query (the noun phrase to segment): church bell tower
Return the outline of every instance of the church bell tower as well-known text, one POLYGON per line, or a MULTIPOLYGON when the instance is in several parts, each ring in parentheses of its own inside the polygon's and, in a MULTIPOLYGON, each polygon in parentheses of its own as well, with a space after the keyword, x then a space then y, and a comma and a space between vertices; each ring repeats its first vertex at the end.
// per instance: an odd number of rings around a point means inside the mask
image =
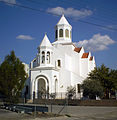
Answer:
POLYGON ((62 16, 57 24, 56 23, 55 30, 55 43, 71 43, 72 41, 72 27, 68 22, 64 16, 63 14, 62 16))

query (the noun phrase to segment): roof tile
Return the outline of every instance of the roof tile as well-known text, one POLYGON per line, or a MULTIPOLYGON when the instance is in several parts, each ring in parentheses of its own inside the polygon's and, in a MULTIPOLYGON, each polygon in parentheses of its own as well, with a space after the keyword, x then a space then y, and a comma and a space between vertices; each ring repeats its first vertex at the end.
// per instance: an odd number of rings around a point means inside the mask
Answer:
POLYGON ((75 47, 74 51, 78 52, 79 53, 80 52, 82 47, 78 48, 75 47))
POLYGON ((88 58, 89 53, 83 53, 82 58, 88 58))
POLYGON ((93 60, 93 56, 91 56, 89 60, 92 61, 93 60))

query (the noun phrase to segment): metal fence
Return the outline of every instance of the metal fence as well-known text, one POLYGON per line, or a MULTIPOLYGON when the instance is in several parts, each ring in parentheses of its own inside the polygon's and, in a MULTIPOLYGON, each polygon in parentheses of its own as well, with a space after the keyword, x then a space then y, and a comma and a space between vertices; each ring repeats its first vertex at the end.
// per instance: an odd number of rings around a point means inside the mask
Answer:
POLYGON ((34 93, 30 95, 30 98, 35 99, 68 99, 66 98, 71 99, 81 99, 82 97, 82 93, 79 93, 75 94, 64 92, 54 93, 48 94, 50 93, 45 93, 41 94, 43 93, 38 93, 34 92, 34 93))

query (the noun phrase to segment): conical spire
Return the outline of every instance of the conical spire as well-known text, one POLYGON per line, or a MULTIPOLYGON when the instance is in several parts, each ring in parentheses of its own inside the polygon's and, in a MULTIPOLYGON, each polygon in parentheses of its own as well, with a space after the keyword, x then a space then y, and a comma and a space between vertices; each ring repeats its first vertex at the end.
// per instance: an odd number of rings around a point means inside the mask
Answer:
POLYGON ((58 25, 67 24, 65 25, 70 25, 66 19, 64 15, 64 13, 57 24, 58 25))
POLYGON ((51 47, 52 46, 48 38, 46 32, 45 35, 40 45, 41 46, 47 46, 51 47))
POLYGON ((56 23, 55 30, 55 43, 54 41, 55 44, 58 43, 56 44, 61 43, 68 43, 72 42, 71 37, 72 39, 71 35, 72 31, 72 27, 68 22, 64 16, 63 14, 62 16, 57 24, 56 23))

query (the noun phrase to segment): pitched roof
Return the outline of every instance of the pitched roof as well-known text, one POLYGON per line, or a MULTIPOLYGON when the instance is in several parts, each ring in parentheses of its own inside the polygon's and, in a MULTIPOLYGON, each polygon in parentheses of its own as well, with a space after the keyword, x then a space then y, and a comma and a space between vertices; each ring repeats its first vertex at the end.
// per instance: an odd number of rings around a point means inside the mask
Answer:
POLYGON ((71 26, 68 22, 64 16, 63 14, 62 16, 57 24, 58 25, 64 24, 69 25, 71 26))
POLYGON ((93 60, 93 56, 91 56, 89 60, 92 61, 93 60))
POLYGON ((75 51, 79 53, 81 51, 82 47, 78 48, 75 47, 74 50, 75 51))
POLYGON ((40 45, 41 46, 50 46, 51 48, 52 45, 49 40, 46 34, 45 35, 40 45))
POLYGON ((83 53, 82 58, 88 58, 89 53, 83 53))

